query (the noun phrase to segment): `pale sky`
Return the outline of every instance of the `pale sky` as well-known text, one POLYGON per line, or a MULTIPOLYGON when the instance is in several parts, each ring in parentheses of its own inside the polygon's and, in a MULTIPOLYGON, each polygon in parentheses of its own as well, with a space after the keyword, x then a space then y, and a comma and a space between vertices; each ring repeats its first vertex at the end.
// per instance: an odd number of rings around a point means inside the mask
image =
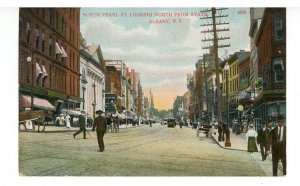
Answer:
MULTIPOLYGON (((204 8, 81 8, 81 21, 80 29, 88 44, 100 44, 103 53, 104 59, 122 59, 130 69, 135 69, 139 72, 145 96, 149 97, 149 89, 151 88, 153 93, 155 108, 162 109, 168 109, 172 108, 174 98, 178 95, 182 95, 187 91, 186 84, 186 75, 195 69, 195 64, 201 55, 207 52, 201 48, 205 45, 200 41, 206 36, 200 32, 204 29, 199 25, 208 23, 208 21, 199 19, 204 16, 200 11, 204 8), (151 22, 158 20, 166 21, 166 18, 170 23, 151 24, 151 22), (177 23, 172 23, 173 18, 176 19, 177 23), (155 16, 156 12, 160 14, 160 17, 155 16)), ((250 24, 249 15, 249 8, 231 8, 222 12, 222 14, 228 14, 228 18, 222 20, 230 23, 229 26, 230 32, 221 35, 231 37, 230 41, 222 42, 222 44, 230 43, 232 47, 226 48, 227 54, 231 54, 242 49, 249 50, 250 46, 248 33, 250 24)), ((224 49, 219 49, 219 57, 223 59, 226 55, 224 49)), ((205 37, 211 37, 211 34, 205 37)), ((219 28, 229 27, 225 26, 219 28)))

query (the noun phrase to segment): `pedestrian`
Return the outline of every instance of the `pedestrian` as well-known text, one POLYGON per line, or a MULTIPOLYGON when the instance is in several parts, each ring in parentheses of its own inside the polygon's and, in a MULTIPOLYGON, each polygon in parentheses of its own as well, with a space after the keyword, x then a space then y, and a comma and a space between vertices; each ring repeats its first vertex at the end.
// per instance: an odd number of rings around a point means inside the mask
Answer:
POLYGON ((106 118, 107 122, 107 131, 111 130, 112 133, 112 118, 110 114, 107 114, 106 118))
POLYGON ((247 144, 248 144, 247 147, 247 151, 251 153, 255 152, 259 152, 258 151, 256 143, 257 133, 254 128, 254 125, 252 124, 250 124, 248 128, 248 130, 246 134, 247 144))
POLYGON ((116 131, 119 132, 119 128, 121 124, 121 120, 117 115, 116 118, 116 131))
POLYGON ((227 127, 226 123, 222 122, 222 126, 221 124, 222 128, 222 141, 225 141, 225 138, 227 127))
POLYGON ((149 121, 149 126, 152 127, 152 123, 150 118, 149 121))
MULTIPOLYGON (((218 135, 219 133, 218 137, 218 141, 222 141, 222 126, 220 125, 218 125, 218 135)), ((222 125, 222 122, 221 123, 222 125)))
POLYGON ((67 112, 66 117, 66 127, 69 128, 70 128, 70 122, 71 118, 67 112))
POLYGON ((272 148, 272 160, 273 176, 277 176, 277 172, 278 168, 279 160, 281 160, 283 168, 283 175, 286 175, 286 126, 283 126, 283 116, 281 115, 280 114, 277 118, 277 120, 278 126, 276 127, 271 130, 270 135, 268 141, 272 148))
POLYGON ((114 113, 112 116, 112 131, 110 131, 116 133, 117 132, 117 128, 116 125, 117 125, 116 122, 117 124, 116 117, 117 117, 114 113))
POLYGON ((83 132, 83 139, 86 139, 86 120, 84 114, 84 112, 82 112, 79 116, 79 120, 78 118, 79 123, 79 127, 80 129, 76 132, 73 134, 74 139, 76 136, 77 135, 82 132, 83 132))
POLYGON ((106 133, 107 129, 107 122, 105 118, 105 114, 101 111, 100 110, 95 113, 98 115, 95 119, 94 122, 92 129, 92 132, 94 132, 96 128, 98 144, 99 148, 99 151, 102 152, 105 150, 105 147, 103 138, 105 133, 106 133))
POLYGON ((270 131, 267 129, 265 124, 262 124, 262 126, 260 130, 258 132, 257 140, 257 144, 261 145, 260 146, 260 150, 262 158, 262 161, 266 160, 267 155, 267 151, 269 151, 268 140, 270 131))

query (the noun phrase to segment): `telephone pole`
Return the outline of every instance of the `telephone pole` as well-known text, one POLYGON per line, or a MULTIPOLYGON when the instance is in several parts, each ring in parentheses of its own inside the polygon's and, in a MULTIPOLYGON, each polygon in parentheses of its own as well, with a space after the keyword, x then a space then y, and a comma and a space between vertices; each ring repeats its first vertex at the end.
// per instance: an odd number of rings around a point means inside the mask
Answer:
POLYGON ((226 25, 230 23, 218 21, 217 23, 216 19, 219 18, 228 17, 228 15, 216 15, 217 11, 220 11, 228 9, 226 8, 212 8, 209 10, 205 10, 200 12, 211 12, 211 17, 204 17, 199 19, 208 19, 212 20, 212 23, 207 24, 203 24, 200 26, 207 27, 211 27, 207 30, 204 30, 200 32, 203 33, 213 33, 213 38, 206 38, 201 41, 204 42, 213 42, 213 45, 210 45, 206 47, 202 47, 202 49, 213 49, 213 53, 214 57, 213 60, 215 64, 216 78, 216 85, 217 91, 216 89, 217 97, 217 105, 218 123, 218 127, 221 127, 221 115, 222 117, 221 108, 221 93, 220 89, 219 68, 218 48, 220 48, 230 47, 230 44, 224 44, 218 45, 218 41, 230 39, 230 37, 219 37, 218 39, 218 32, 222 32, 229 31, 229 28, 217 28, 217 26, 226 25))

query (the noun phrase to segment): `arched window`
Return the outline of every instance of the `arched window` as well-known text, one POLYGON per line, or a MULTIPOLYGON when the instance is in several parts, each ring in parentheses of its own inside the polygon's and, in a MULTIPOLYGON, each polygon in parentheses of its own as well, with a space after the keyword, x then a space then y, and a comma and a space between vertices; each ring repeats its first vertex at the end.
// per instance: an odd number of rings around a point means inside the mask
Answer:
POLYGON ((35 30, 35 37, 36 41, 35 46, 37 50, 39 47, 39 32, 37 28, 35 30))

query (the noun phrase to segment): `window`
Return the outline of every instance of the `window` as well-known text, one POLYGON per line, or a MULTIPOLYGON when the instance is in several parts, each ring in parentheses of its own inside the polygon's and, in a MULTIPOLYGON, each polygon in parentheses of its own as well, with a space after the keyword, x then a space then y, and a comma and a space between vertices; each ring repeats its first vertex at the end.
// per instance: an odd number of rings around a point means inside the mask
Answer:
POLYGON ((42 8, 42 15, 43 21, 45 18, 45 10, 46 9, 42 8))
POLYGON ((41 35, 42 37, 42 52, 44 52, 45 44, 45 35, 43 31, 41 35))
POLYGON ((49 18, 49 22, 52 27, 53 27, 53 14, 52 9, 49 9, 49 15, 50 13, 49 18))
POLYGON ((35 30, 35 37, 36 41, 35 46, 37 50, 39 47, 39 32, 37 28, 35 30))
POLYGON ((284 71, 284 67, 282 58, 275 58, 277 59, 273 59, 273 66, 272 64, 274 75, 274 81, 277 82, 283 82, 285 78, 284 71))
POLYGON ((49 46, 48 44, 49 48, 49 56, 52 56, 52 39, 53 38, 49 37, 49 46))
POLYGON ((30 24, 28 21, 26 24, 26 40, 28 44, 30 41, 30 24))
POLYGON ((283 30, 283 19, 281 17, 277 16, 276 18, 275 16, 275 39, 278 40, 283 40, 283 36, 284 38, 283 33, 284 35, 283 30))
POLYGON ((64 17, 62 17, 61 24, 62 33, 64 33, 64 17))
POLYGON ((56 14, 56 29, 59 30, 59 16, 57 11, 56 14))

